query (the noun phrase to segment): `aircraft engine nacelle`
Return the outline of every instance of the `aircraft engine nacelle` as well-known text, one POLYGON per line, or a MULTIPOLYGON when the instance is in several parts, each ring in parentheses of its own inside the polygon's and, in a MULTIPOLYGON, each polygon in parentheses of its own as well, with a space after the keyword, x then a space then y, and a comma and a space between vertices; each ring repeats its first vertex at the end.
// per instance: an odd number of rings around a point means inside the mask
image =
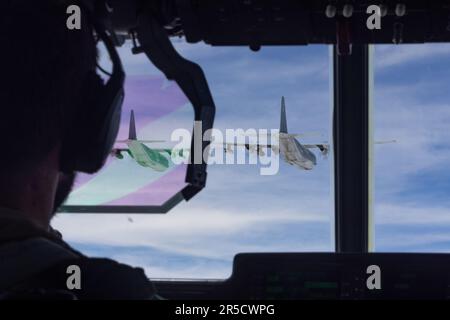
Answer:
POLYGON ((246 144, 245 146, 247 150, 251 153, 255 152, 255 150, 256 152, 258 148, 254 145, 252 145, 246 144))
POLYGON ((120 150, 112 150, 111 153, 112 156, 118 159, 123 159, 124 157, 120 150))
POLYGON ((326 159, 328 157, 329 151, 329 146, 321 146, 319 145, 318 147, 321 152, 322 157, 326 159))
POLYGON ((258 146, 257 151, 258 155, 261 156, 265 156, 265 153, 263 149, 259 147, 258 146))
POLYGON ((233 152, 233 147, 231 145, 227 145, 224 149, 224 152, 227 153, 233 154, 234 150, 233 152))

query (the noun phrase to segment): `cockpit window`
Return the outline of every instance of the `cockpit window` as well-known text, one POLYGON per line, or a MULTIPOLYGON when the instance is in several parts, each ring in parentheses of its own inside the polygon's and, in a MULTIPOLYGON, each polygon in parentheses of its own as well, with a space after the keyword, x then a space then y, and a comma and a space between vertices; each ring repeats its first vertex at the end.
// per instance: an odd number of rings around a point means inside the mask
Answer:
POLYGON ((450 156, 450 97, 448 87, 450 80, 450 71, 449 62, 450 44, 424 44, 420 45, 387 46, 376 46, 375 55, 375 88, 374 125, 376 138, 395 139, 396 143, 375 147, 375 167, 374 171, 375 185, 375 247, 377 251, 396 251, 439 252, 448 251, 450 240, 450 199, 447 194, 450 189, 448 167, 450 156))
MULTIPOLYGON (((241 252, 281 252, 334 251, 333 224, 332 155, 330 151, 331 123, 331 96, 330 55, 328 46, 284 47, 264 47, 257 54, 244 47, 212 47, 202 44, 187 44, 182 41, 174 41, 175 45, 182 55, 200 64, 204 70, 217 106, 214 137, 216 147, 209 156, 215 160, 209 165, 207 188, 188 202, 181 204, 165 215, 85 215, 69 214, 59 215, 54 222, 55 227, 60 228, 73 246, 91 255, 110 257, 132 265, 143 266, 150 278, 225 278, 230 275, 234 255, 241 252), (229 140, 226 134, 231 132, 235 139, 229 140)), ((120 140, 127 139, 129 132, 129 120, 133 109, 138 140, 168 140, 176 128, 192 131, 193 111, 186 98, 175 84, 164 79, 143 56, 132 56, 127 46, 120 51, 128 76, 126 92, 127 101, 123 115, 120 140)), ((140 166, 130 154, 124 152, 110 159, 109 165, 95 177, 83 177, 69 200, 75 203, 106 199, 112 204, 142 205, 165 200, 171 192, 183 188, 185 166, 176 164, 166 172, 158 172, 152 167, 140 166), (100 184, 93 192, 88 183, 96 179, 100 184)), ((152 149, 176 149, 173 144, 143 142, 146 147, 152 149)), ((163 155, 170 162, 169 152, 163 155)))

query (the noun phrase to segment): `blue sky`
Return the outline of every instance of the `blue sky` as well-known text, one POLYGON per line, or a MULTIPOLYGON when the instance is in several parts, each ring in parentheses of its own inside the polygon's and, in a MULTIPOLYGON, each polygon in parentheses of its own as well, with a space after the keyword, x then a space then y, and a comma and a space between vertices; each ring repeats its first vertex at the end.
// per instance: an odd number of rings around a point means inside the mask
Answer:
POLYGON ((450 251, 450 215, 448 210, 450 203, 448 195, 450 190, 448 168, 450 137, 448 126, 450 122, 450 95, 446 85, 450 79, 450 63, 449 58, 450 46, 446 44, 430 44, 426 45, 387 46, 377 47, 375 67, 375 136, 383 138, 394 138, 398 140, 397 144, 376 147, 375 160, 375 192, 376 248, 381 251, 403 251, 446 252, 450 251))
MULTIPOLYGON (((132 222, 124 215, 59 215, 53 223, 75 247, 92 256, 107 256, 145 269, 149 277, 194 278, 225 278, 230 275, 233 256, 239 252, 333 251, 333 208, 331 166, 332 157, 324 159, 318 155, 318 166, 312 171, 303 171, 282 163, 276 176, 260 176, 258 166, 210 166, 207 188, 191 201, 182 204, 166 215, 132 216, 132 222)), ((374 124, 376 140, 398 139, 396 145, 375 145, 375 193, 376 249, 382 251, 450 251, 450 216, 447 211, 449 201, 446 196, 450 186, 446 170, 450 152, 450 139, 446 124, 450 122, 449 94, 445 91, 450 63, 441 63, 450 52, 450 45, 427 45, 426 46, 378 47, 375 51, 375 66, 374 124)), ((330 141, 331 106, 329 50, 328 46, 286 47, 266 47, 256 54, 245 47, 213 48, 202 44, 190 45, 176 40, 176 46, 184 56, 201 64, 207 77, 217 106, 216 128, 279 128, 280 96, 286 97, 289 131, 295 133, 320 131, 322 136, 304 138, 304 142, 330 141)), ((159 75, 143 56, 132 56, 125 47, 121 55, 130 77, 146 74, 159 75)), ((191 106, 187 106, 182 116, 175 112, 168 117, 171 124, 185 123, 191 106)), ((144 138, 154 138, 155 130, 143 130, 139 134, 144 138)))

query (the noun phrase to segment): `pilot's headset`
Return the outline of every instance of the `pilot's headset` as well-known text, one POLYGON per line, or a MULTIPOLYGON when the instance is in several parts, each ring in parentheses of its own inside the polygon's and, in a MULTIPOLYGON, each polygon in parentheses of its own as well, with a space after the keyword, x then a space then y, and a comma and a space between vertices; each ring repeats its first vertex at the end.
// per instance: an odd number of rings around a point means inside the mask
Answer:
MULTIPOLYGON (((98 40, 103 42, 112 62, 112 72, 108 74, 110 79, 105 82, 93 69, 87 76, 83 88, 83 103, 81 112, 77 112, 77 116, 71 121, 74 125, 73 129, 69 129, 64 138, 61 154, 60 171, 67 173, 76 171, 88 173, 95 173, 102 167, 110 153, 118 133, 124 95, 124 85, 125 75, 120 58, 112 40, 101 18, 94 7, 88 5, 90 1, 86 2, 80 1, 80 6, 83 14, 87 13, 87 17, 92 26, 98 40)), ((97 1, 105 5, 105 1, 97 1)))

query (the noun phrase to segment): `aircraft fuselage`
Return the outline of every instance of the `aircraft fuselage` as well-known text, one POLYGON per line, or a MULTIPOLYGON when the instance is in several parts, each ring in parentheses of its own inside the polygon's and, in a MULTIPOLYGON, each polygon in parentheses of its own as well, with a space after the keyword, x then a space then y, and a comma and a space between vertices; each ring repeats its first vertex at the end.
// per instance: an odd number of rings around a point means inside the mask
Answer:
POLYGON ((169 166, 169 160, 163 155, 159 152, 151 149, 142 143, 137 141, 129 140, 127 143, 129 150, 130 156, 140 165, 144 167, 148 167, 153 169, 153 170, 161 172, 166 170, 169 166))
POLYGON ((296 166, 301 169, 308 170, 312 170, 317 163, 316 155, 300 143, 293 137, 284 137, 280 134, 279 142, 280 154, 284 159, 288 163, 296 166))

